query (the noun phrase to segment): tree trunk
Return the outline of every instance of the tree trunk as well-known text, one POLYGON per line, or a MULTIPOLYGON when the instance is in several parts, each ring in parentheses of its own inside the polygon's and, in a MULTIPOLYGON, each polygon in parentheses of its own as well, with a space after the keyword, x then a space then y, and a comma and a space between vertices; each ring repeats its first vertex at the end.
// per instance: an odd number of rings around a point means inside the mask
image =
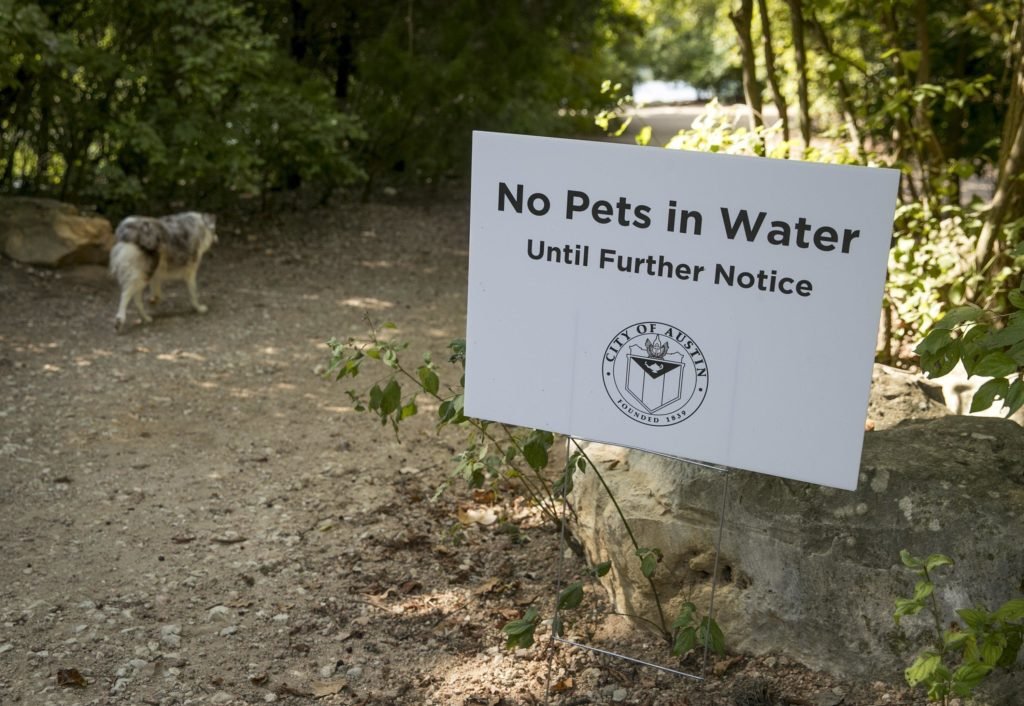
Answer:
POLYGON ((805 149, 809 148, 811 140, 811 127, 809 107, 807 60, 804 38, 804 24, 802 0, 787 0, 790 10, 794 48, 798 78, 799 122, 800 129, 805 149))
POLYGON ((753 0, 741 0, 740 6, 729 13, 729 17, 735 27, 740 45, 742 62, 742 77, 745 100, 753 115, 753 120, 755 127, 763 127, 763 108, 761 94, 761 88, 756 75, 756 65, 751 27, 753 14, 753 0))
POLYGON ((343 18, 339 25, 340 33, 333 38, 333 44, 336 54, 336 71, 334 95, 342 104, 347 102, 349 94, 349 83, 356 70, 355 61, 355 35, 358 19, 357 12, 353 7, 346 5, 343 11, 343 18))
MULTIPOLYGON (((847 131, 851 141, 857 145, 858 154, 863 154, 865 150, 864 140, 858 124, 849 86, 841 73, 836 78, 836 88, 847 131)), ((812 14, 807 20, 808 25, 820 45, 822 50, 838 64, 845 64, 864 74, 864 69, 837 53, 822 23, 812 14)))
POLYGON ((773 100, 778 111, 782 123, 783 139, 788 142, 790 138, 790 128, 787 102, 779 84, 774 51, 772 44, 772 36, 770 20, 766 0, 758 0, 759 11, 761 19, 763 39, 763 50, 766 69, 767 79, 771 89, 773 100))
POLYGON ((1004 123, 995 186, 982 229, 972 260, 973 269, 980 281, 993 275, 997 269, 998 256, 1002 250, 1002 231, 1005 224, 1024 216, 1020 175, 1024 165, 1024 8, 1017 20, 1013 45, 1013 76, 1006 117, 1004 123))
POLYGON ((292 15, 292 31, 290 41, 290 54, 296 61, 300 63, 305 59, 308 49, 308 22, 309 10, 301 0, 291 0, 290 4, 292 15))

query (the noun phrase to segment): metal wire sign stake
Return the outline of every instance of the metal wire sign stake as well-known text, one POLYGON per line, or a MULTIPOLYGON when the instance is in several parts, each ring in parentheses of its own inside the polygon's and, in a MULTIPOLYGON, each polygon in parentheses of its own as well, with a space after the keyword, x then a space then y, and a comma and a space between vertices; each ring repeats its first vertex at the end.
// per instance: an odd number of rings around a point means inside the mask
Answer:
MULTIPOLYGON (((567 546, 566 536, 569 514, 569 493, 564 491, 562 499, 558 570, 556 577, 557 587, 554 616, 550 635, 546 695, 550 699, 552 691, 553 662, 556 644, 566 645, 663 672, 678 677, 701 681, 706 680, 710 645, 710 640, 704 639, 700 673, 696 674, 615 651, 569 639, 558 634, 555 626, 561 625, 561 602, 558 597, 565 587, 565 554, 567 546)), ((719 575, 719 562, 728 502, 728 490, 730 469, 717 465, 658 454, 663 457, 720 472, 722 479, 721 501, 719 511, 719 522, 716 536, 711 588, 707 615, 709 622, 714 616, 714 607, 719 575)), ((576 442, 573 438, 566 436, 566 457, 569 458, 571 446, 576 442)), ((587 463, 593 466, 593 461, 586 456, 587 463)))

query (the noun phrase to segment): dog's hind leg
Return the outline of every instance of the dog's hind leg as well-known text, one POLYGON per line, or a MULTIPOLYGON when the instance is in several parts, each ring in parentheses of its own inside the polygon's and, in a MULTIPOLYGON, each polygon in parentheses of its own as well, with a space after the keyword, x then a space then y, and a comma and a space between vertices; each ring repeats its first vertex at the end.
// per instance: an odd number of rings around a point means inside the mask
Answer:
POLYGON ((118 332, 122 331, 125 325, 128 304, 132 297, 132 293, 126 288, 122 290, 118 310, 115 319, 115 328, 118 332))
POLYGON ((147 323, 151 323, 152 319, 147 312, 143 300, 144 283, 134 294, 133 299, 134 302, 142 320, 147 323))
POLYGON ((208 307, 200 303, 198 299, 198 295, 196 279, 197 271, 196 269, 192 269, 185 278, 192 306, 199 313, 205 313, 208 311, 208 307))
POLYGON ((150 290, 149 303, 154 306, 160 302, 162 296, 161 281, 158 277, 154 276, 150 282, 150 290))
POLYGON ((124 328, 127 314, 127 309, 129 302, 133 302, 138 310, 144 322, 151 322, 152 320, 145 309, 142 300, 142 293, 147 283, 143 280, 139 279, 123 283, 122 288, 119 306, 115 319, 115 327, 119 332, 124 328))

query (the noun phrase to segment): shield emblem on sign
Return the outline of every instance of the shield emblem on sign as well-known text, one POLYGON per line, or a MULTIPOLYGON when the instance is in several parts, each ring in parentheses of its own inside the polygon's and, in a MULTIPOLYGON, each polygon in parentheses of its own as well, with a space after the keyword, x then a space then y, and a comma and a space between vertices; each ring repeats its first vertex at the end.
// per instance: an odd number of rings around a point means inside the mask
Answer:
POLYGON ((626 389, 638 403, 652 413, 681 399, 683 392, 683 382, 684 362, 671 361, 664 358, 655 358, 631 354, 627 368, 626 389))

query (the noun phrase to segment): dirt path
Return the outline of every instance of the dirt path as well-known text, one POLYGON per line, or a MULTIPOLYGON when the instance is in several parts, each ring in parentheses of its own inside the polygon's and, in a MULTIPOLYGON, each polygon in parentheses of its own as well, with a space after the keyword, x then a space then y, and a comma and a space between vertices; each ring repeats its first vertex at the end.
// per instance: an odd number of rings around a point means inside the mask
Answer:
MULTIPOLYGON (((365 333, 364 315, 395 321, 417 360, 421 350, 443 351, 447 341, 463 333, 468 225, 464 199, 432 206, 356 205, 221 223, 221 240, 199 276, 208 315, 191 314, 183 287, 169 286, 152 324, 114 335, 115 287, 100 267, 54 272, 0 264, 0 704, 543 704, 550 660, 543 648, 504 652, 500 627, 532 604, 548 611, 556 585, 558 538, 507 492, 493 508, 511 521, 464 528, 455 517, 475 499, 459 485, 435 503, 429 499, 446 476, 458 435, 437 436, 427 413, 412 421, 401 442, 349 408, 344 385, 325 382, 316 372, 326 359, 325 339, 365 333)), ((716 677, 701 685, 561 647, 552 662, 553 703, 726 704, 768 682, 794 702, 819 706, 911 703, 897 686, 843 684, 778 658, 721 661, 716 677)))

